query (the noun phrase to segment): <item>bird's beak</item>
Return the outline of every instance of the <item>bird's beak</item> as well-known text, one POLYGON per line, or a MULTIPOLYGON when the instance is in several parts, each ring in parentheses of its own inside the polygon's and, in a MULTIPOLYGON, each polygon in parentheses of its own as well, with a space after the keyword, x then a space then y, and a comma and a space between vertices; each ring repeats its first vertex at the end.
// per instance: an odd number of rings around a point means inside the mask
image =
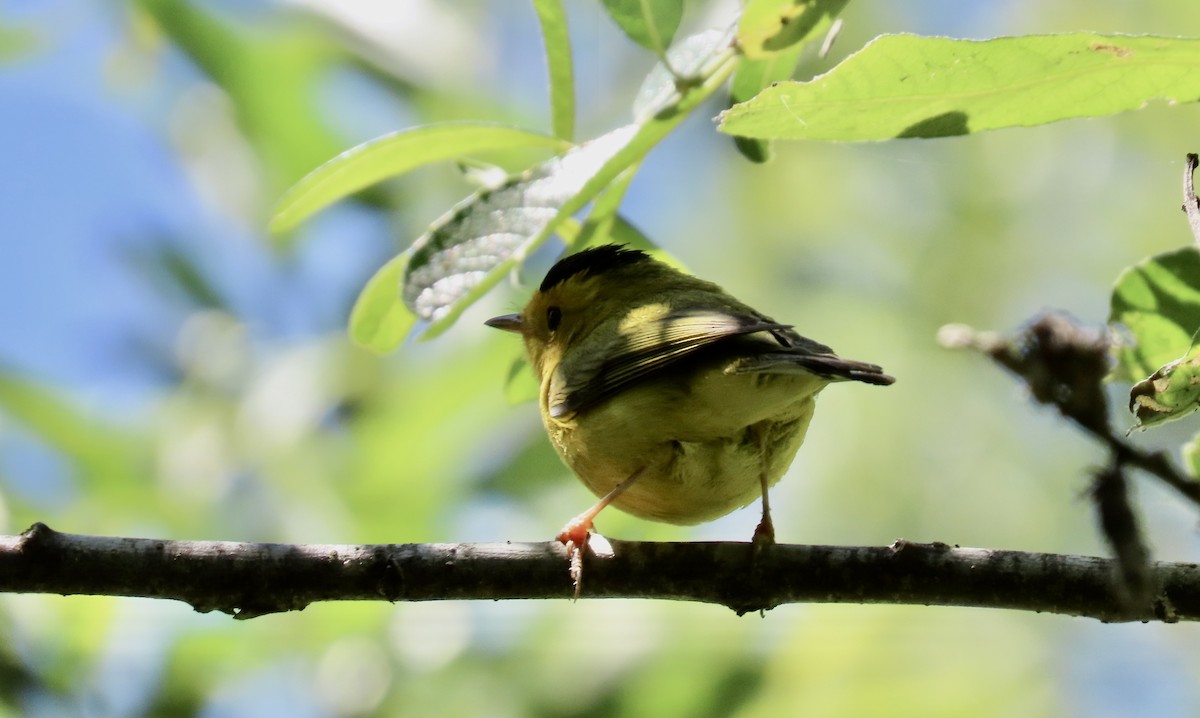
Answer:
POLYGON ((491 318, 484 322, 487 326, 520 334, 523 333, 524 325, 520 314, 508 314, 491 318))

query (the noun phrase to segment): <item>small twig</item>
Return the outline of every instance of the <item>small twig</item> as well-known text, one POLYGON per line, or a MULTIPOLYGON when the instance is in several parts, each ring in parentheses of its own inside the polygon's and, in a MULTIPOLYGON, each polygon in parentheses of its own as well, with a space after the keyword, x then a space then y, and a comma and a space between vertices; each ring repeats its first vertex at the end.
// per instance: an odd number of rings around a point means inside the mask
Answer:
MULTIPOLYGON (((786 603, 877 603, 1002 608, 1095 618, 1104 621, 1200 621, 1200 565, 1159 562, 1149 565, 1150 596, 1134 604, 1123 599, 1111 580, 1118 564, 1104 558, 956 547, 898 541, 890 546, 862 547, 766 545, 751 559, 750 543, 650 543, 613 541, 604 552, 588 555, 588 582, 582 598, 635 598, 697 601, 726 605, 742 615, 786 603)), ((461 599, 572 598, 573 591, 564 567, 567 559, 560 542, 531 543, 361 545, 291 545, 101 537, 61 533, 37 523, 22 535, 0 537, 0 592, 136 596, 184 601, 199 611, 221 610, 240 618, 303 609, 313 602, 343 600, 419 601, 461 599)))
POLYGON ((1130 606, 1140 605, 1149 599, 1153 591, 1150 569, 1150 554, 1143 538, 1139 520, 1130 502, 1123 464, 1115 460, 1111 465, 1096 472, 1091 491, 1091 496, 1096 505, 1100 527, 1117 561, 1119 584, 1124 590, 1124 598, 1130 606))
POLYGON ((1200 160, 1196 153, 1188 153, 1186 157, 1184 180, 1184 198, 1183 209, 1187 215, 1190 227, 1197 245, 1200 246, 1200 206, 1195 193, 1193 175, 1200 160))
POLYGON ((1198 506, 1200 506, 1200 483, 1185 474, 1171 462, 1167 455, 1161 451, 1147 452, 1130 444, 1120 437, 1110 434, 1100 437, 1115 453, 1117 460, 1138 468, 1156 477, 1198 506))
POLYGON ((1064 417, 1110 448, 1115 461, 1138 468, 1158 478, 1200 507, 1200 483, 1183 473, 1161 452, 1146 452, 1125 441, 1109 424, 1107 402, 1102 383, 1108 368, 1107 341, 1102 333, 1087 330, 1063 314, 1049 313, 1036 319, 1023 331, 1012 337, 1003 337, 991 332, 979 332, 963 325, 948 325, 939 332, 939 340, 945 346, 953 348, 972 348, 984 354, 1025 381, 1033 397, 1040 402, 1055 406, 1064 417))

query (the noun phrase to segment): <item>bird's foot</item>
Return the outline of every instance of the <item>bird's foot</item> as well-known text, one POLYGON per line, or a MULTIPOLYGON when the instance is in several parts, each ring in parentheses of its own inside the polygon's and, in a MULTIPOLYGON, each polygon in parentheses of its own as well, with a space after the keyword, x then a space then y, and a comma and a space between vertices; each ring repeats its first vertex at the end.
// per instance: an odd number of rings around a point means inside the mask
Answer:
POLYGON ((572 543, 576 547, 586 546, 588 538, 593 527, 593 516, 590 511, 573 518, 565 525, 556 537, 558 541, 568 546, 569 551, 572 543))
POLYGON ((752 537, 753 554, 757 556, 765 547, 774 545, 776 543, 774 526, 769 516, 765 516, 757 526, 752 537))
POLYGON ((565 545, 569 563, 569 574, 574 586, 574 599, 578 599, 581 595, 583 580, 583 569, 584 553, 587 548, 592 527, 592 516, 588 512, 576 517, 567 523, 557 536, 557 540, 565 545))

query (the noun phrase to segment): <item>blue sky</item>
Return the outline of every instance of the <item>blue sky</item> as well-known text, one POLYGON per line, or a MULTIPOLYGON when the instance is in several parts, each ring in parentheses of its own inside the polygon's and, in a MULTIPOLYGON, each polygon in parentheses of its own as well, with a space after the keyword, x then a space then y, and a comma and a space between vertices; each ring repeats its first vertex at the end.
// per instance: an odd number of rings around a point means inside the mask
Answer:
POLYGON ((137 267, 165 245, 197 262, 225 299, 251 320, 264 336, 281 338, 341 328, 346 307, 345 297, 383 255, 379 233, 344 231, 376 221, 348 207, 321 221, 285 262, 272 257, 254 229, 242 227, 203 204, 166 139, 167 108, 176 89, 197 78, 187 61, 168 49, 151 83, 114 83, 110 71, 122 38, 118 6, 63 0, 57 2, 17 4, 1 22, 30 30, 37 41, 33 50, 0 64, 0 353, 0 366, 69 390, 86 403, 118 410, 139 405, 163 378, 161 361, 187 308, 137 267), (361 239, 367 245, 334 252, 333 234, 341 235, 337 249, 361 239))

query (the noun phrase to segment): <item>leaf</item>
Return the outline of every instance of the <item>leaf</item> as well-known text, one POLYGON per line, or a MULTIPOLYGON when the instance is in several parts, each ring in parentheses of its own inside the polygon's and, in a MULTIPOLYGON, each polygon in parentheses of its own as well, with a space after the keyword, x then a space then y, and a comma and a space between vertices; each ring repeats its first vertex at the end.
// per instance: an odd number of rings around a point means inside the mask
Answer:
POLYGON ((683 7, 683 0, 603 0, 603 4, 608 13, 627 36, 640 45, 661 55, 671 43, 682 17, 683 7))
POLYGON ((599 173, 621 150, 628 147, 640 128, 631 124, 584 144, 537 167, 499 189, 478 191, 442 218, 413 244, 402 293, 405 304, 419 317, 443 327, 508 271, 523 255, 541 243, 561 220, 579 209, 611 179, 599 173))
POLYGON ((1200 253, 1193 246, 1154 256, 1126 269, 1118 278, 1111 299, 1109 323, 1126 326, 1133 341, 1116 347, 1117 364, 1112 377, 1120 381, 1135 382, 1150 376, 1166 365, 1188 354, 1194 333, 1200 328, 1200 253))
POLYGON ((721 56, 721 49, 728 46, 733 39, 729 33, 711 30, 687 37, 669 50, 661 61, 654 66, 641 83, 633 104, 633 114, 636 122, 645 122, 658 113, 669 111, 679 103, 682 92, 687 92, 691 79, 705 77, 712 69, 706 66, 721 56))
POLYGON ((445 123, 414 128, 384 135, 345 151, 310 172, 287 191, 275 209, 269 228, 274 233, 288 232, 308 217, 332 203, 384 179, 402 174, 430 163, 458 158, 476 152, 518 146, 564 148, 569 145, 558 138, 510 126, 490 123, 445 123))
MULTIPOLYGON (((746 101, 772 83, 789 79, 795 71, 805 47, 805 44, 795 44, 786 50, 758 60, 744 59, 735 71, 730 88, 730 105, 746 101)), ((770 145, 768 140, 758 140, 740 137, 734 137, 735 145, 746 158, 754 162, 765 162, 770 156, 770 145)))
POLYGON ((498 190, 479 192, 461 203, 414 242, 402 293, 406 305, 419 317, 431 322, 423 336, 429 338, 445 330, 469 306, 542 242, 566 219, 581 209, 627 169, 639 161, 728 78, 735 64, 733 53, 727 49, 714 52, 701 66, 705 69, 698 82, 687 86, 675 101, 641 123, 622 127, 529 171, 509 185, 498 190))
POLYGON ((569 248, 578 245, 579 247, 596 245, 610 242, 619 207, 632 180, 635 176, 640 163, 635 163, 616 178, 597 196, 585 221, 578 230, 574 238, 568 238, 563 225, 575 223, 565 222, 557 228, 559 236, 563 238, 569 248))
POLYGON ((1131 388, 1129 407, 1138 420, 1138 429, 1182 418, 1200 409, 1200 349, 1193 345, 1185 356, 1163 366, 1146 379, 1138 382, 1131 388))
MULTIPOLYGON (((828 33, 836 17, 844 7, 847 0, 752 0, 740 19, 737 35, 739 47, 746 56, 737 69, 731 83, 729 104, 734 105, 749 100, 770 84, 790 79, 795 72, 808 41, 828 33)), ((744 157, 755 163, 767 162, 771 155, 770 141, 739 137, 734 138, 734 145, 744 157)))
POLYGON ((6 416, 22 425, 68 459, 79 472, 79 478, 93 485, 113 485, 130 487, 131 491, 144 491, 144 486, 133 480, 146 456, 144 442, 136 432, 117 428, 79 409, 60 390, 0 369, 0 408, 6 416))
POLYGON ((808 41, 824 33, 849 0, 751 0, 746 6, 739 21, 736 35, 739 48, 746 57, 752 60, 760 60, 808 41))
POLYGON ((540 390, 540 386, 523 351, 510 364, 505 383, 504 394, 507 402, 514 405, 536 400, 540 390))
POLYGON ((554 134, 559 138, 570 141, 574 135, 575 112, 575 97, 572 52, 565 11, 561 0, 534 0, 534 6, 538 16, 545 50, 549 79, 551 122, 554 134))
POLYGON ((170 0, 141 0, 137 5, 171 40, 174 48, 180 51, 226 93, 234 108, 238 125, 251 142, 266 171, 270 192, 277 192, 293 183, 313 166, 336 153, 341 142, 318 112, 321 85, 331 65, 346 57, 310 23, 295 21, 277 23, 269 29, 217 12, 210 12, 210 3, 181 3, 170 0))
POLYGON ((1200 40, 1158 37, 1075 33, 1071 34, 1000 38, 982 41, 900 35, 881 36, 828 72, 809 82, 782 82, 719 115, 721 132, 748 137, 850 141, 880 140, 898 137, 943 137, 1016 126, 1032 126, 1071 118, 1101 116, 1140 108, 1155 99, 1189 103, 1200 97, 1200 40))
POLYGON ((40 48, 43 44, 43 38, 34 32, 25 28, 3 24, 0 24, 0 64, 24 58, 40 48))
POLYGON ((1185 469, 1194 477, 1200 476, 1200 434, 1196 434, 1191 441, 1182 447, 1182 456, 1185 469))
POLYGON ((351 312, 349 324, 349 334, 355 343, 376 353, 385 353, 401 343, 416 321, 416 317, 409 311, 400 298, 399 287, 409 260, 409 253, 402 253, 388 262, 374 274, 360 294, 351 312))

